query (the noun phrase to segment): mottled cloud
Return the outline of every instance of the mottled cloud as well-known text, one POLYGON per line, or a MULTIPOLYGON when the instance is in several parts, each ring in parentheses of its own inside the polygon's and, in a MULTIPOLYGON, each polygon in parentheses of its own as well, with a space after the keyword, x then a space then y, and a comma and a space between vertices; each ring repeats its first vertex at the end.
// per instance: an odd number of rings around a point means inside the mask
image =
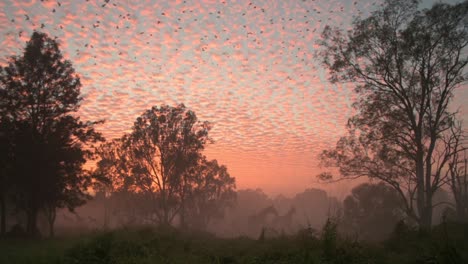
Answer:
MULTIPOLYGON (((316 158, 320 151, 333 145, 343 132, 346 120, 352 113, 353 87, 349 85, 333 85, 328 82, 326 72, 314 57, 315 43, 325 25, 330 24, 348 28, 354 16, 368 14, 379 7, 382 1, 306 0, 286 1, 276 0, 254 1, 136 1, 129 0, 93 1, 21 1, 3 0, 0 5, 0 63, 4 63, 6 56, 19 54, 33 31, 39 30, 59 39, 62 51, 82 77, 84 99, 80 112, 84 120, 107 119, 100 129, 108 139, 118 137, 130 129, 135 118, 153 105, 184 103, 196 112, 199 118, 213 123, 212 137, 216 143, 206 148, 207 155, 227 165, 232 175, 236 177, 240 188, 261 186, 271 192, 298 190, 313 185, 318 171, 316 158)), ((468 93, 462 90, 460 98, 468 102, 468 93)))

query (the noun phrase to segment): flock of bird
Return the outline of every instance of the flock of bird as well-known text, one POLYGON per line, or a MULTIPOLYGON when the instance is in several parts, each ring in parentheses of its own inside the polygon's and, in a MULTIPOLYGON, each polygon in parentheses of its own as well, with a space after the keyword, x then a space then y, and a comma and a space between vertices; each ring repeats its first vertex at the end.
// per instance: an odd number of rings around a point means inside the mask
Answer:
MULTIPOLYGON (((300 17, 270 17, 268 21, 270 25, 280 24, 280 30, 286 30, 288 23, 293 23, 293 20, 301 20, 305 25, 302 29, 298 29, 295 36, 304 39, 317 31, 325 19, 329 22, 341 13, 345 12, 344 2, 336 10, 330 9, 325 11, 317 6, 324 4, 310 5, 311 9, 304 9, 305 13, 300 17), (327 13, 325 18, 322 14, 327 13)), ((66 30, 63 24, 57 24, 53 23, 49 24, 42 22, 38 25, 30 18, 35 15, 24 13, 23 16, 24 20, 30 23, 31 29, 53 32, 57 30, 66 30)), ((184 30, 182 21, 187 19, 184 16, 200 11, 191 9, 190 7, 179 10, 178 16, 172 19, 179 25, 174 26, 173 33, 184 30)), ((250 11, 256 11, 264 14, 269 12, 265 2, 261 5, 249 2, 244 5, 240 17, 246 17, 250 11)), ((248 29, 247 20, 242 26, 246 38, 260 46, 262 44, 258 36, 263 34, 266 30, 260 30, 254 31, 248 29)), ((95 21, 90 25, 80 25, 81 30, 89 34, 89 30, 96 30, 106 23, 99 18, 103 10, 95 10, 95 21)), ((221 32, 212 32, 211 36, 205 35, 200 38, 201 41, 220 38, 219 34, 225 34, 224 41, 226 45, 230 44, 233 48, 240 47, 235 43, 229 43, 230 39, 228 29, 224 28, 221 32)), ((93 1, 88 0, 82 5, 91 4, 103 8, 115 8, 121 10, 121 4, 125 1, 112 0, 104 0, 100 4, 92 3, 93 1)), ((214 16, 218 19, 222 19, 222 16, 225 10, 229 10, 229 3, 222 1, 220 9, 213 12, 207 12, 208 17, 214 16)), ((135 15, 128 12, 118 13, 118 21, 130 21, 135 19, 135 15)), ((52 13, 48 16, 53 16, 62 11, 62 2, 58 1, 48 10, 52 13)), ((129 25, 123 26, 119 25, 115 25, 115 33, 118 37, 124 31, 131 31, 135 30, 129 25)), ((94 45, 87 43, 80 48, 75 49, 76 56, 84 49, 95 49, 94 45)), ((156 27, 165 23, 162 18, 154 18, 154 25, 156 27)), ((152 33, 146 34, 145 30, 137 33, 148 38, 154 37, 152 33)), ((282 39, 280 53, 282 49, 288 49, 286 41, 282 39)), ((23 37, 24 29, 19 29, 18 33, 18 37, 23 37)), ((205 18, 194 17, 192 23, 195 23, 205 18)), ((18 22, 14 17, 9 20, 13 26, 18 22)), ((356 8, 356 15, 362 15, 362 9, 356 8)), ((208 51, 207 46, 202 46, 201 51, 208 51)), ((352 4, 355 8, 359 2, 355 1, 352 4)), ((166 13, 161 11, 160 16, 165 17, 166 13)), ((113 41, 113 45, 119 45, 119 41, 113 41)), ((43 3, 52 1, 40 0, 43 3)), ((63 11, 65 16, 69 10, 63 11)), ((122 51, 117 55, 125 55, 122 51)), ((343 27, 343 21, 338 25, 343 27)), ((151 44, 148 39, 145 44, 151 44)), ((316 0, 312 0, 308 2, 314 3, 316 0)), ((183 1, 183 5, 187 4, 187 1, 183 1)), ((128 6, 133 4, 127 1, 128 6)), ((258 21, 249 21, 254 24, 258 21)), ((105 30, 111 30, 107 26, 105 30)), ((376 5, 375 1, 371 5, 376 5)), ((135 60, 139 58, 134 57, 135 60)), ((152 60, 157 59, 153 57, 152 60)))
POLYGON ((106 119, 103 130, 107 131, 107 138, 117 137, 130 127, 135 117, 151 105, 163 102, 184 102, 205 120, 213 122, 215 127, 211 133, 218 145, 235 150, 260 150, 266 153, 272 150, 307 152, 308 157, 316 158, 315 150, 340 134, 350 111, 349 90, 328 86, 324 72, 318 66, 319 62, 314 58, 315 44, 324 26, 328 24, 347 29, 354 16, 365 15, 382 2, 334 0, 310 0, 284 1, 280 0, 250 1, 159 1, 113 0, 59 1, 33 0, 24 2, 5 0, 0 6, 5 11, 0 20, 8 23, 0 23, 0 57, 10 56, 13 50, 19 53, 33 30, 40 30, 58 39, 63 51, 81 75, 87 99, 83 103, 82 111, 88 119, 106 119), (328 127, 329 135, 318 135, 315 131, 328 127))

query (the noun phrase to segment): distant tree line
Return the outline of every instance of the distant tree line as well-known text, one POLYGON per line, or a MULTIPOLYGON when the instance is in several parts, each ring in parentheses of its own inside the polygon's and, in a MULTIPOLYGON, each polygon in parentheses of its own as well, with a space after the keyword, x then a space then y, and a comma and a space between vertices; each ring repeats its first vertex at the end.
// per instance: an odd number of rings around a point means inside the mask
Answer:
POLYGON ((200 153, 211 139, 207 136, 211 126, 208 122, 200 122, 193 111, 188 110, 184 105, 153 107, 136 120, 131 133, 119 139, 106 142, 102 135, 95 130, 95 126, 104 121, 82 121, 77 114, 82 98, 80 94, 81 82, 70 61, 63 58, 56 40, 40 32, 34 32, 27 44, 22 55, 10 57, 6 66, 0 68, 0 233, 5 235, 8 212, 15 211, 26 222, 16 224, 25 229, 26 235, 35 236, 39 234, 38 218, 41 214, 48 220, 49 235, 54 236, 54 226, 58 208, 67 208, 72 211, 92 198, 93 190, 102 193, 107 197, 126 193, 128 197, 141 197, 151 203, 146 214, 153 224, 172 224, 176 215, 183 226, 189 225, 203 229, 212 217, 221 216, 225 207, 233 203, 235 199, 235 179, 229 175, 226 167, 213 160, 209 161, 200 153), (85 169, 85 163, 91 159, 98 160, 96 169, 85 169))

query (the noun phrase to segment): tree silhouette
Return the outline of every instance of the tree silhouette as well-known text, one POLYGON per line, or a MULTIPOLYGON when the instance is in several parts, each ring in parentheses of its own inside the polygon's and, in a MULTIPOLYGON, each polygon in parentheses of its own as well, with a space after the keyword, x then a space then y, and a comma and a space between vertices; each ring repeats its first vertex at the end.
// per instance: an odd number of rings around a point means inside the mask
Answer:
POLYGON ((171 224, 175 216, 180 213, 184 204, 186 185, 191 183, 187 178, 190 169, 194 168, 201 156, 201 152, 204 148, 205 144, 209 141, 208 134, 211 125, 207 122, 200 122, 193 111, 189 110, 181 104, 175 107, 168 106, 154 107, 144 112, 142 116, 138 117, 133 127, 132 132, 115 141, 111 145, 103 147, 100 160, 98 164, 103 172, 108 173, 116 185, 134 192, 144 192, 151 198, 154 207, 153 211, 157 218, 155 222, 167 225, 171 224))
POLYGON ((448 160, 448 168, 446 171, 446 176, 448 179, 448 184, 452 192, 455 204, 454 205, 457 214, 457 218, 459 221, 468 222, 468 177, 467 170, 468 162, 466 140, 466 133, 462 127, 461 122, 459 122, 451 128, 449 133, 448 133, 442 138, 445 144, 444 153, 454 153, 451 155, 446 155, 448 160))
POLYGON ((208 161, 204 156, 189 174, 184 185, 185 187, 185 200, 183 213, 188 215, 190 224, 196 229, 205 230, 211 219, 216 218, 220 218, 224 216, 224 210, 228 207, 233 206, 236 197, 235 190, 235 179, 228 174, 226 166, 220 165, 216 160, 208 161))
POLYGON ((464 70, 467 63, 466 48, 468 41, 468 28, 467 24, 468 2, 453 5, 437 4, 428 10, 418 11, 417 1, 387 0, 383 9, 372 13, 368 18, 354 20, 352 29, 346 34, 340 30, 326 27, 322 34, 323 39, 320 43, 323 63, 330 71, 332 82, 355 82, 358 98, 354 106, 358 113, 348 121, 349 136, 340 139, 335 149, 322 152, 322 159, 326 165, 338 166, 343 177, 367 176, 380 179, 396 189, 405 202, 407 214, 417 220, 421 228, 431 227, 432 211, 432 195, 445 181, 440 169, 447 166, 446 162, 438 162, 441 158, 437 150, 442 145, 441 136, 453 125, 454 113, 448 110, 454 90, 467 80, 464 70))
POLYGON ((11 166, 12 161, 11 144, 10 129, 9 122, 0 116, 1 120, 0 121, 0 235, 5 235, 6 230, 7 199, 8 201, 12 193, 11 174, 12 171, 11 166))
POLYGON ((382 183, 374 184, 364 183, 352 189, 351 195, 347 196, 343 202, 343 223, 348 232, 358 232, 360 236, 366 239, 375 240, 384 239, 391 233, 398 221, 402 219, 403 215, 401 199, 394 189, 382 183))
POLYGON ((97 122, 82 122, 75 114, 79 107, 82 99, 79 95, 81 85, 79 77, 75 72, 70 61, 64 59, 60 51, 57 41, 49 37, 44 33, 34 32, 26 45, 24 52, 21 56, 14 56, 9 59, 8 65, 0 69, 0 114, 2 123, 8 124, 9 147, 14 159, 10 173, 15 190, 15 200, 18 207, 26 212, 27 220, 26 230, 31 235, 38 233, 37 224, 37 217, 40 210, 46 210, 50 226, 50 234, 53 235, 53 226, 56 208, 67 207, 71 210, 82 203, 87 198, 86 190, 91 181, 91 175, 83 171, 83 165, 92 153, 88 145, 103 139, 99 133, 95 132, 93 127, 97 122))

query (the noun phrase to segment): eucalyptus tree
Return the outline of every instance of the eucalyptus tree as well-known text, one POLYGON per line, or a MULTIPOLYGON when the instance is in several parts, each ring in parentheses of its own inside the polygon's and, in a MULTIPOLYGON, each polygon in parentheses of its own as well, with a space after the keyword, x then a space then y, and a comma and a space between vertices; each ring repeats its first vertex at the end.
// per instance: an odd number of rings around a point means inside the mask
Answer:
POLYGON ((181 104, 175 107, 164 105, 159 107, 155 106, 145 112, 135 121, 131 132, 107 146, 103 147, 100 160, 98 164, 103 172, 108 174, 114 183, 114 187, 127 190, 136 193, 142 192, 148 196, 153 206, 154 222, 165 225, 170 225, 176 216, 180 214, 184 204, 186 185, 191 183, 188 179, 190 170, 194 168, 201 156, 201 152, 210 140, 208 133, 211 128, 210 123, 198 121, 196 114, 181 104))
POLYGON ((233 206, 236 200, 235 183, 235 178, 230 176, 225 165, 221 165, 215 160, 208 161, 206 157, 202 157, 199 161, 197 166, 189 172, 185 186, 185 191, 184 220, 186 215, 188 223, 194 228, 204 230, 208 227, 211 220, 223 218, 225 214, 226 209, 233 206))
MULTIPOLYGON (((418 1, 394 0, 387 0, 382 9, 374 12, 367 18, 359 18, 354 21, 350 30, 346 32, 337 28, 326 27, 322 34, 320 55, 323 63, 329 70, 331 81, 355 84, 357 100, 354 104, 357 113, 347 121, 349 134, 341 138, 334 149, 324 151, 320 157, 326 166, 338 166, 341 175, 345 177, 356 177, 365 176, 382 180, 394 188, 403 199, 406 213, 417 221, 422 229, 431 227, 432 211, 432 196, 446 181, 442 172, 447 163, 437 150, 444 147, 441 137, 454 125, 455 114, 450 107, 455 90, 463 85, 467 78, 465 67, 467 63, 468 25, 468 1, 453 5, 437 3, 431 9, 418 10, 418 1)), ((331 175, 324 172, 325 179, 331 175)), ((444 153, 449 157, 455 153, 444 153)))

